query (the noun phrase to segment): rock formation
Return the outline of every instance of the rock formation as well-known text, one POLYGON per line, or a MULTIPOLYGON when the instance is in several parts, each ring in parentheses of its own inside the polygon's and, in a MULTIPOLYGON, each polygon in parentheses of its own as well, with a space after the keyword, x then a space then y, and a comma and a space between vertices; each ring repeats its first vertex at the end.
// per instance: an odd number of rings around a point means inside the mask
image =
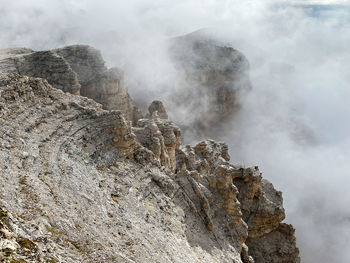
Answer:
POLYGON ((173 96, 176 101, 176 107, 187 107, 189 112, 195 115, 184 128, 189 128, 196 127, 195 131, 196 136, 205 137, 220 137, 231 126, 234 115, 240 107, 239 98, 240 94, 251 89, 249 74, 249 63, 243 54, 233 48, 213 40, 205 31, 200 30, 190 34, 172 39, 170 47, 170 54, 178 70, 183 76, 184 82, 182 86, 173 96))
MULTIPOLYGON (((196 138, 219 138, 226 133, 231 126, 235 113, 240 109, 239 97, 242 92, 249 90, 251 86, 248 73, 249 69, 249 63, 242 53, 232 48, 213 40, 202 31, 198 31, 188 35, 172 39, 170 45, 170 55, 183 81, 181 87, 171 93, 173 103, 172 107, 186 109, 185 112, 191 112, 191 117, 187 118, 185 122, 180 124, 189 141, 196 138)), ((124 81, 124 72, 117 68, 108 69, 99 51, 89 46, 83 45, 74 45, 53 50, 36 52, 32 50, 23 48, 6 49, 0 50, 0 72, 6 73, 13 72, 34 77, 45 78, 55 88, 74 94, 78 94, 90 98, 103 105, 104 110, 121 110, 126 118, 136 124, 138 119, 142 118, 142 114, 131 99, 124 81)), ((161 111, 157 110, 160 118, 167 118, 161 111)), ((148 110, 153 111, 153 107, 159 107, 155 104, 148 110)))
POLYGON ((148 109, 149 111, 149 115, 147 116, 151 117, 154 115, 152 114, 157 114, 158 117, 162 119, 168 119, 168 115, 162 102, 160 101, 153 101, 149 107, 148 109))
POLYGON ((74 94, 78 94, 90 98, 103 105, 103 109, 114 110, 121 110, 127 119, 136 122, 140 115, 139 111, 135 106, 129 95, 128 91, 125 85, 123 72, 118 68, 107 69, 99 51, 89 46, 79 45, 74 45, 55 50, 34 52, 33 50, 20 48, 0 50, 0 72, 6 73, 13 72, 34 77, 44 78, 55 88, 74 94))
POLYGON ((154 113, 150 119, 140 119, 133 128, 120 111, 107 111, 90 99, 63 92, 50 86, 47 81, 11 73, 0 75, 0 256, 3 262, 255 262, 299 262, 293 228, 281 222, 284 217, 281 194, 270 183, 262 179, 258 167, 246 168, 230 164, 227 145, 209 140, 200 143, 193 147, 180 145, 180 130, 169 120, 160 118, 154 113))
MULTIPOLYGON (((0 262, 175 262, 296 263, 300 262, 293 227, 282 222, 285 216, 281 192, 275 190, 272 184, 262 178, 258 167, 247 168, 231 164, 227 145, 210 140, 205 140, 193 146, 181 144, 181 130, 170 120, 162 103, 154 100, 149 107, 149 112, 144 118, 133 104, 123 80, 123 73, 117 69, 106 69, 99 51, 87 46, 72 46, 50 51, 37 52, 27 49, 8 49, 0 51, 0 71, 0 75, 0 262)), ((219 127, 228 109, 220 113, 214 112, 212 121, 219 127)), ((219 90, 223 80, 217 79, 207 79, 202 83, 217 83, 205 86, 219 90)), ((234 95, 235 89, 228 88, 225 92, 225 99, 229 94, 234 95)), ((208 75, 201 69, 190 77, 194 79, 200 74, 208 75)), ((235 70, 228 76, 240 78, 235 70)), ((224 49, 232 55, 237 51, 224 49)), ((224 100, 228 108, 231 102, 224 100)))

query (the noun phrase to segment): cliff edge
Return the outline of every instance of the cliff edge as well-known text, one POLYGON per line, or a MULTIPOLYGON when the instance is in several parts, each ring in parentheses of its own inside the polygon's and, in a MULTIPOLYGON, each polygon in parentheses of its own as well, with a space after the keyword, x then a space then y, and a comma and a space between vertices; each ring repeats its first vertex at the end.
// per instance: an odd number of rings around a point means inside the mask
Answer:
POLYGON ((262 178, 258 167, 247 168, 229 163, 228 145, 210 140, 205 140, 194 146, 181 144, 181 130, 170 120, 162 103, 158 101, 153 102, 146 117, 135 113, 135 107, 127 92, 127 88, 121 84, 122 74, 110 73, 103 65, 103 60, 96 59, 100 55, 86 56, 94 48, 73 46, 66 48, 40 53, 25 49, 1 50, 0 62, 0 79, 0 259, 4 262, 208 262, 264 263, 300 262, 299 253, 296 247, 293 227, 282 222, 285 216, 281 192, 275 190, 271 183, 262 178), (129 101, 114 104, 102 99, 97 104, 99 94, 109 93, 129 101), (93 65, 98 65, 99 70, 88 71, 93 65), (93 99, 77 95, 82 92, 93 99))

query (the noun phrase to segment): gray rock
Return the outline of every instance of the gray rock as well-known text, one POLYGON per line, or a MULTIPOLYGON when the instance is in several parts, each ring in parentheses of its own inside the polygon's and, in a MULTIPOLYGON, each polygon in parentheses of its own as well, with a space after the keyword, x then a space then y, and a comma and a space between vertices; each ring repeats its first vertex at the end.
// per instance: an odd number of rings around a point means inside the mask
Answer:
POLYGON ((93 81, 92 81, 81 89, 81 95, 92 99, 97 102, 102 104, 104 109, 113 110, 121 110, 124 114, 125 117, 129 120, 133 120, 134 116, 134 111, 137 111, 125 85, 124 80, 124 73, 117 68, 112 68, 102 73, 95 77, 93 81))
POLYGON ((78 81, 77 76, 65 59, 51 51, 47 51, 33 52, 32 50, 24 49, 5 49, 0 51, 0 62, 0 72, 6 73, 13 72, 34 77, 39 77, 47 79, 51 85, 58 89, 75 94, 79 94, 80 90, 80 85, 78 81))
POLYGON ((162 102, 157 100, 152 102, 148 109, 149 111, 150 116, 154 116, 153 115, 156 111, 157 116, 162 119, 168 119, 168 116, 164 106, 162 102))
MULTIPOLYGON (((52 87, 46 80, 24 76, 14 73, 0 74, 0 258, 5 262, 169 262, 188 263, 196 262, 265 263, 300 262, 293 228, 281 222, 284 218, 281 193, 275 190, 271 183, 263 179, 258 167, 246 168, 229 163, 228 145, 210 140, 203 141, 193 147, 181 144, 181 130, 172 122, 155 114, 149 119, 139 119, 133 128, 121 111, 108 111, 91 99, 63 92, 52 87)), ((108 76, 111 72, 97 84, 108 85, 108 76)), ((160 103, 154 103, 154 113, 160 109, 160 103)), ((46 56, 52 57, 51 51, 46 56)))
POLYGON ((256 262, 267 263, 277 263, 281 262, 300 263, 299 252, 295 245, 295 230, 291 225, 280 223, 277 228, 269 233, 258 238, 249 240, 247 243, 249 247, 249 251, 254 257, 256 262))
POLYGON ((56 53, 65 59, 69 64, 73 70, 77 75, 80 83, 82 87, 89 85, 89 83, 94 82, 94 79, 107 70, 106 66, 101 54, 98 50, 87 45, 75 45, 69 46, 63 48, 52 50, 56 53))
POLYGON ((80 85, 76 73, 72 69, 65 59, 58 55, 54 52, 50 51, 41 51, 22 55, 14 58, 17 70, 19 74, 26 75, 34 77, 39 77, 44 78, 54 87, 73 94, 80 94, 80 85))
POLYGON ((239 94, 251 89, 251 85, 249 77, 249 63, 243 54, 230 46, 226 46, 214 40, 203 31, 198 31, 193 33, 173 39, 170 48, 170 54, 176 66, 183 76, 184 82, 181 89, 180 89, 172 95, 172 99, 176 101, 176 107, 182 107, 187 108, 187 111, 196 116, 190 122, 186 124, 185 129, 194 129, 197 136, 217 138, 224 134, 231 125, 233 118, 240 107, 239 94))
POLYGON ((105 63, 99 51, 89 46, 83 45, 75 45, 49 51, 41 51, 37 52, 27 49, 4 49, 0 50, 0 72, 6 73, 13 72, 34 77, 44 78, 55 88, 74 94, 80 94, 101 103, 104 109, 113 110, 121 110, 127 119, 136 122, 133 118, 140 118, 139 110, 135 106, 129 94, 124 82, 124 75, 122 71, 116 68, 108 69, 104 66, 105 63))

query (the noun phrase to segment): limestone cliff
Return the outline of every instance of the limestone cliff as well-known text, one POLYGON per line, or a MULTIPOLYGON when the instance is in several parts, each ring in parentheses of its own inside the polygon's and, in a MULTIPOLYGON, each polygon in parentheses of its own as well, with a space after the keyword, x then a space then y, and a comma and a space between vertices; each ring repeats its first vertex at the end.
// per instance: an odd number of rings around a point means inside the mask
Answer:
POLYGON ((188 108, 187 111, 192 113, 195 116, 184 125, 184 129, 189 129, 198 137, 219 137, 224 134, 232 125, 233 118, 240 107, 239 96, 243 93, 249 91, 251 87, 249 76, 249 65, 248 61, 242 53, 231 47, 223 44, 215 40, 205 33, 207 31, 200 30, 190 34, 172 39, 170 47, 170 55, 179 73, 183 75, 183 79, 182 88, 174 92, 172 96, 176 102, 176 106, 188 108))
POLYGON ((0 262, 182 262, 295 263, 300 262, 293 227, 282 222, 285 216, 281 192, 275 190, 271 183, 263 179, 258 167, 247 168, 229 163, 228 145, 210 140, 205 140, 194 146, 181 144, 181 130, 170 120, 162 103, 158 101, 152 103, 145 118, 134 112, 133 104, 123 103, 117 104, 120 110, 107 110, 110 101, 101 98, 102 105, 88 98, 71 93, 84 93, 94 99, 105 92, 130 101, 126 87, 115 81, 123 79, 116 73, 110 73, 103 65, 103 61, 97 51, 88 47, 73 46, 42 53, 24 49, 3 50, 0 59, 0 71, 13 71, 18 73, 0 73, 0 262), (33 75, 46 73, 45 79, 28 77, 21 74, 33 75), (27 63, 33 63, 33 69, 27 63))
POLYGON ((55 88, 68 92, 88 97, 93 99, 97 102, 102 104, 104 109, 113 110, 117 109, 122 111, 127 119, 133 120, 134 116, 138 116, 138 111, 130 97, 124 82, 124 76, 122 71, 116 68, 108 69, 104 65, 105 63, 99 51, 89 46, 79 45, 75 45, 53 50, 34 52, 33 50, 20 48, 12 49, 4 49, 0 50, 0 72, 6 73, 13 72, 34 77, 44 78, 55 88))

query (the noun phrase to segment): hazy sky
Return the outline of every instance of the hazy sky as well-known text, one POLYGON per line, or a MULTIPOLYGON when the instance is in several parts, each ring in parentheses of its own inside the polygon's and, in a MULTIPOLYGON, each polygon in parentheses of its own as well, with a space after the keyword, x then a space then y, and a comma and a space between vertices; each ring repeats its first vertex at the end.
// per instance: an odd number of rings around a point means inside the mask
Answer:
MULTIPOLYGON (((248 166, 258 164, 265 176, 279 189, 283 191, 288 223, 293 223, 297 230, 297 239, 302 255, 302 262, 311 263, 348 263, 350 256, 350 105, 350 10, 350 1, 342 0, 309 1, 229 0, 167 0, 91 1, 67 0, 59 1, 31 0, 0 0, 0 47, 21 46, 42 49, 77 43, 86 43, 100 48, 109 66, 115 65, 124 68, 131 95, 148 94, 150 100, 160 98, 167 101, 172 88, 176 88, 178 76, 172 67, 163 44, 165 39, 204 28, 215 31, 221 40, 242 51, 250 62, 253 91, 242 98, 243 108, 226 140, 229 145, 233 162, 239 162, 248 166)), ((170 114, 176 120, 180 120, 181 116, 170 108, 170 114)))

